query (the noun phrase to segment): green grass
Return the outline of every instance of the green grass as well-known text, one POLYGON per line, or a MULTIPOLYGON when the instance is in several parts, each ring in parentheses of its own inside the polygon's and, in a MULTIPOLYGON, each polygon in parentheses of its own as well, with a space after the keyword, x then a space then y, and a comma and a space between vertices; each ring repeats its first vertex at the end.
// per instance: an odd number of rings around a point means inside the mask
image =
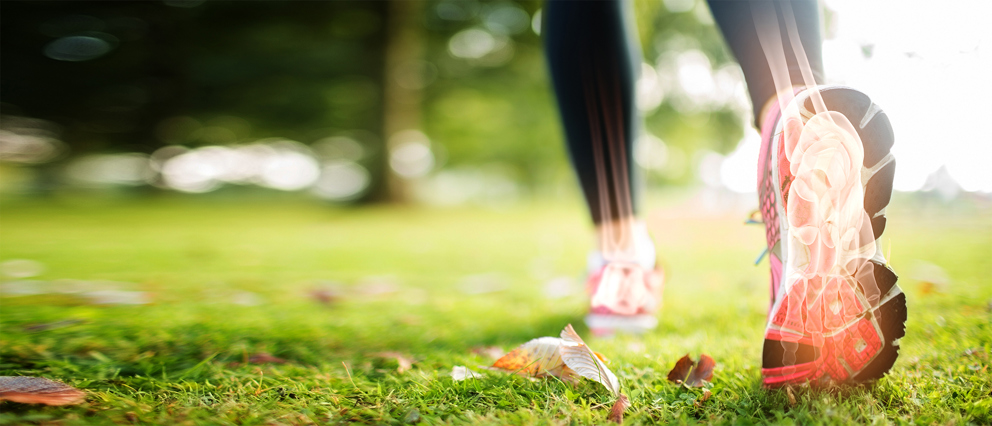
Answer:
POLYGON ((848 424, 989 424, 992 420, 992 328, 989 302, 992 298, 992 206, 979 201, 949 206, 919 199, 901 198, 889 210, 890 222, 883 242, 908 296, 910 315, 901 355, 890 375, 871 386, 828 390, 796 389, 794 405, 785 393, 760 387, 760 352, 767 301, 767 264, 751 265, 763 243, 763 229, 741 225, 743 214, 705 214, 695 201, 665 197, 651 200, 649 220, 669 274, 659 328, 644 337, 591 338, 582 321, 585 300, 580 291, 559 300, 545 297, 544 284, 558 275, 579 280, 591 239, 580 204, 528 205, 501 209, 401 207, 334 208, 291 197, 252 199, 218 196, 193 198, 5 200, 0 219, 0 260, 33 259, 47 266, 39 280, 65 286, 63 279, 118 282, 116 288, 150 292, 153 304, 136 306, 94 305, 71 293, 0 297, 0 375, 37 375, 61 380, 88 391, 87 403, 67 408, 0 403, 0 424, 231 424, 422 423, 581 424, 604 423, 611 399, 606 390, 588 380, 574 387, 556 380, 533 380, 489 372, 483 379, 454 382, 448 375, 455 364, 475 368, 492 363, 471 349, 495 344, 508 350, 532 338, 556 335, 571 322, 592 348, 608 357, 633 405, 626 415, 627 423, 848 424), (665 381, 665 375, 681 355, 709 353, 717 362, 709 400, 696 404, 703 390, 681 388, 665 381), (950 279, 930 293, 918 278, 927 263, 943 268, 950 279), (309 290, 339 282, 341 298, 329 306, 315 302, 309 290), (380 351, 400 351, 416 360, 411 370, 398 373, 396 361, 373 356, 380 351), (247 356, 264 351, 289 361, 284 364, 244 364, 247 356), (41 332, 29 327, 68 319, 82 322, 41 332))

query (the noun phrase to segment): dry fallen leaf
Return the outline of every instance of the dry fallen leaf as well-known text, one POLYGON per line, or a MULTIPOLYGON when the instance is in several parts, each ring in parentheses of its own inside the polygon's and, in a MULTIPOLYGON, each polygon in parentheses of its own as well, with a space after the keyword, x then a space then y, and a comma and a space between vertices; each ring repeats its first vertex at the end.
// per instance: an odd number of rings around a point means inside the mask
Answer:
POLYGON ((686 354, 676 362, 676 364, 668 374, 667 379, 672 382, 680 384, 687 378, 692 368, 695 363, 691 359, 688 354, 686 354))
POLYGON ((632 405, 626 395, 620 394, 617 400, 614 404, 608 416, 608 420, 614 422, 618 424, 622 424, 623 420, 623 412, 632 405))
POLYGON ((668 380, 680 384, 684 384, 690 387, 703 387, 705 382, 712 380, 713 370, 715 366, 715 361, 709 356, 705 354, 701 354, 698 363, 692 361, 687 354, 678 360, 673 368, 668 375, 668 380))
POLYGON ((383 352, 372 354, 375 356, 381 358, 388 358, 395 359, 398 365, 397 370, 398 373, 402 373, 408 370, 412 367, 413 360, 407 356, 403 354, 398 352, 383 352))
POLYGON ((579 376, 588 378, 604 385, 615 396, 619 395, 619 383, 617 377, 605 366, 605 359, 602 355, 591 350, 575 332, 570 324, 561 332, 561 338, 545 337, 533 339, 499 358, 492 366, 495 369, 512 372, 532 378, 555 376, 565 381, 574 382, 579 376))
POLYGON ((689 375, 685 382, 689 387, 702 387, 704 383, 712 380, 713 370, 715 366, 715 361, 709 356, 705 354, 701 354, 698 362, 689 375))
POLYGON ((561 357, 568 368, 581 376, 601 383, 616 397, 620 397, 620 382, 614 374, 605 364, 596 353, 591 350, 577 334, 569 323, 561 333, 562 344, 560 349, 561 357))
POLYGON ((786 392, 789 402, 790 406, 795 406, 797 402, 795 397, 791 386, 787 386, 786 388, 786 392))
MULTIPOLYGON (((620 424, 623 420, 623 413, 630 405, 629 399, 620 392, 620 383, 615 374, 606 366, 604 357, 587 346, 569 323, 560 334, 560 338, 544 337, 533 339, 504 355, 495 362, 490 369, 517 373, 532 378, 554 376, 566 381, 572 382, 584 377, 602 384, 617 398, 608 417, 609 420, 620 424)), ((455 366, 451 376, 456 380, 461 380, 480 376, 476 373, 462 366, 455 366)))
POLYGON ((482 378, 484 376, 481 374, 473 371, 464 366, 454 366, 451 374, 453 381, 462 381, 468 379, 482 378))
POLYGON ((559 348, 563 345, 562 339, 551 337, 541 337, 529 341, 499 358, 491 367, 531 377, 539 377, 554 376, 569 380, 573 377, 562 359, 562 355, 559 348))
POLYGON ((251 355, 248 359, 248 363, 253 364, 264 364, 266 363, 283 364, 287 362, 287 360, 280 358, 274 356, 268 353, 262 352, 251 355))
POLYGON ((61 405, 70 405, 82 403, 85 399, 85 393, 71 386, 44 378, 36 377, 10 376, 0 376, 0 400, 6 400, 23 403, 32 404, 61 405))

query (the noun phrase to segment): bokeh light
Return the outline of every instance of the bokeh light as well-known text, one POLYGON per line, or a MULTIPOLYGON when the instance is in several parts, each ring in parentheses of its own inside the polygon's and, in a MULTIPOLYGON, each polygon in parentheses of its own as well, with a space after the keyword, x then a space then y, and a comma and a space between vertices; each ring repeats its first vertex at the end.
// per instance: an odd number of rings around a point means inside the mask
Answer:
POLYGON ((57 138, 59 134, 59 127, 53 123, 49 121, 12 116, 0 116, 0 161, 27 164, 38 164, 47 162, 58 158, 65 150, 64 144, 57 138))
MULTIPOLYGON (((274 154, 267 157, 263 163, 258 177, 260 185, 275 189, 290 191, 304 189, 315 183, 320 175, 319 164, 312 156, 300 151, 286 148, 287 141, 283 141, 274 154)), ((293 142, 294 146, 300 144, 293 142)))
POLYGON ((154 176, 154 171, 151 167, 148 155, 137 153, 127 153, 125 154, 96 154, 79 157, 71 161, 65 168, 67 178, 85 185, 117 185, 134 186, 147 184, 154 176))
POLYGON ((669 160, 668 146, 659 138, 649 133, 644 133, 638 139, 634 158, 636 163, 643 168, 653 171, 660 171, 665 169, 669 160))
POLYGON ((367 169, 352 161, 334 161, 324 164, 319 177, 313 187, 312 192, 320 198, 335 201, 348 201, 360 197, 368 188, 371 182, 371 176, 367 169))
POLYGON ((525 11, 515 4, 511 2, 491 4, 484 13, 483 23, 487 29, 497 34, 518 34, 526 30, 530 25, 530 16, 525 11))
POLYGON ((448 46, 452 55, 462 58, 479 59, 497 49, 498 46, 496 37, 483 29, 473 28, 460 32, 452 37, 448 46))
MULTIPOLYGON (((82 8, 38 12, 22 29, 38 40, 28 48, 38 64, 6 48, 4 75, 19 82, 5 87, 0 122, 0 159, 5 182, 0 189, 29 193, 62 185, 106 188, 148 185, 187 193, 204 193, 231 186, 306 192, 323 199, 347 202, 361 199, 380 183, 395 178, 412 181, 416 193, 426 186, 456 187, 443 182, 456 175, 473 182, 513 180, 517 190, 564 185, 569 163, 561 148, 560 127, 542 54, 540 4, 510 1, 437 1, 424 3, 410 27, 418 53, 381 68, 380 55, 387 53, 389 22, 378 9, 357 3, 312 6, 328 16, 326 35, 289 10, 275 20, 249 7, 199 1, 172 0, 156 3, 158 17, 124 6, 112 13, 82 8), (157 20, 182 18, 197 32, 189 40, 164 30, 157 20), (416 133, 383 134, 385 117, 395 118, 416 133), (235 22, 218 18, 238 8, 254 21, 235 22), (208 36, 215 26, 236 35, 223 40, 208 36), (395 103, 390 90, 402 90, 406 97, 395 103)), ((966 192, 992 193, 992 171, 983 163, 992 156, 992 143, 972 126, 992 111, 988 78, 990 36, 981 17, 991 11, 988 2, 965 0, 938 7, 931 4, 826 0, 823 55, 829 82, 854 86, 870 94, 886 111, 896 130, 897 191, 938 191, 952 198, 966 192), (934 31, 919 31, 921 21, 934 31)), ((741 72, 726 49, 703 0, 664 0, 634 15, 644 52, 636 84, 636 107, 645 120, 634 159, 647 172, 649 187, 700 184, 733 192, 753 192, 755 131, 749 127, 751 108, 741 72)), ((471 202, 479 191, 467 182, 446 198, 471 202)))
POLYGON ((390 143, 393 147, 391 150, 389 163, 391 168, 400 176, 407 178, 415 178, 423 176, 432 170, 435 164, 435 158, 430 146, 430 141, 422 132, 415 130, 407 130, 398 133, 391 138, 390 143))
POLYGON ((664 98, 664 91, 661 86, 656 70, 650 65, 646 63, 642 63, 639 77, 636 86, 636 98, 637 108, 644 113, 648 113, 658 108, 661 104, 664 98))
POLYGON ((54 59, 64 61, 85 61, 95 59, 108 53, 113 49, 118 39, 108 34, 102 33, 97 33, 93 35, 79 35, 63 37, 55 40, 50 43, 45 47, 44 52, 45 56, 54 59))
POLYGON ((263 140, 251 145, 229 147, 223 146, 209 146, 187 151, 182 148, 172 147, 164 148, 152 156, 160 165, 155 167, 161 172, 164 182, 168 187, 185 192, 197 193, 208 192, 218 188, 225 183, 250 183, 269 188, 287 191, 302 190, 314 184, 320 176, 320 167, 318 161, 306 146, 294 141, 276 138, 263 140))

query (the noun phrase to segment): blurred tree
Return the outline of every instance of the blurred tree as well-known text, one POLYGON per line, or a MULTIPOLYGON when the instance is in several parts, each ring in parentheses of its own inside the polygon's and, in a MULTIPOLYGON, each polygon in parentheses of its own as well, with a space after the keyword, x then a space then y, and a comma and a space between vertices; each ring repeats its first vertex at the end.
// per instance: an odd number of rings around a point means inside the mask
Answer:
MULTIPOLYGON (((424 65, 423 6, 422 1, 390 0, 388 8, 383 86, 384 90, 383 125, 383 136, 386 141, 387 162, 401 145, 408 142, 401 140, 401 132, 413 130, 419 132, 422 126, 421 119, 422 88, 425 86, 424 65)), ((387 199, 394 202, 408 201, 410 197, 409 182, 395 172, 392 167, 383 167, 387 199)))

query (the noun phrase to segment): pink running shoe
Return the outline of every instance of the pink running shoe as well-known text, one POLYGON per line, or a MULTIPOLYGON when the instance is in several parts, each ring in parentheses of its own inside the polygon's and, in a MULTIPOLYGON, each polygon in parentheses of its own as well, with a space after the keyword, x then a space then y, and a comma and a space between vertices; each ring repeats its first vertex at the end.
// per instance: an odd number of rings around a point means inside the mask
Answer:
POLYGON ((660 268, 649 270, 639 264, 615 261, 607 263, 587 279, 587 290, 591 297, 590 312, 585 319, 587 325, 594 334, 600 336, 610 335, 617 331, 638 334, 643 333, 656 327, 658 322, 655 313, 660 306, 663 283, 663 274, 660 268))
POLYGON ((897 277, 888 267, 877 242, 885 227, 885 208, 891 196, 895 164, 890 150, 895 139, 888 118, 865 94, 851 88, 832 86, 818 89, 828 112, 815 114, 810 91, 801 91, 784 113, 774 106, 762 125, 762 145, 759 162, 759 202, 765 227, 771 271, 772 302, 765 334, 762 375, 766 388, 807 383, 818 385, 864 382, 880 378, 891 368, 898 355, 899 339, 905 335, 906 298, 896 283, 897 277))

